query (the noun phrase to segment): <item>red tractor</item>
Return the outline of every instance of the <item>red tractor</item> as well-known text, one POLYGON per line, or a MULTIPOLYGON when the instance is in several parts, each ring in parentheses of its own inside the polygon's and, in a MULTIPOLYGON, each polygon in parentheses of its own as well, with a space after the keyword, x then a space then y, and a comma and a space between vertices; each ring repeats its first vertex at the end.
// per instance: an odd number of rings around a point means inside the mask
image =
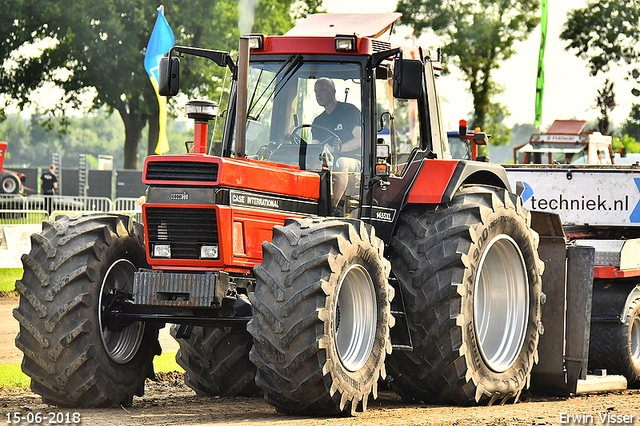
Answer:
POLYGON ((439 54, 417 47, 399 46, 377 38, 399 18, 400 14, 348 15, 312 15, 283 36, 254 35, 241 38, 238 64, 225 52, 176 46, 161 63, 161 95, 178 94, 180 60, 194 56, 209 59, 233 73, 229 107, 217 118, 225 127, 221 140, 207 143, 207 122, 216 115, 216 105, 205 100, 188 103, 188 115, 197 121, 191 153, 147 157, 142 177, 148 189, 141 225, 121 215, 89 215, 44 222, 42 232, 32 237, 32 253, 23 257, 24 277, 15 284, 22 297, 14 315, 21 324, 16 344, 24 352, 23 371, 31 377, 31 387, 49 403, 64 406, 114 406, 131 404, 134 395, 142 395, 145 378, 153 375, 152 360, 159 352, 158 329, 168 323, 179 342, 178 363, 186 369, 185 382, 201 395, 252 395, 261 390, 268 402, 283 412, 326 415, 365 409, 383 378, 407 400, 460 404, 515 400, 528 385, 542 331, 541 316, 543 264, 537 255, 538 239, 520 198, 512 192, 503 167, 482 162, 452 160, 441 120, 436 78, 441 68, 439 54), (341 110, 333 123, 319 116, 341 110))

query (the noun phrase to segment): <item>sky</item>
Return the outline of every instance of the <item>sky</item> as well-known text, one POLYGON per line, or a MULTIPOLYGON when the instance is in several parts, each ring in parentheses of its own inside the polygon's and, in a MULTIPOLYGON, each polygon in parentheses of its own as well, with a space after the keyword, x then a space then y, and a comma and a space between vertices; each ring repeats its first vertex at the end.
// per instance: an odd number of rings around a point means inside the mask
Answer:
MULTIPOLYGON (((576 119, 595 120, 600 112, 595 108, 597 91, 603 87, 604 80, 608 77, 614 84, 617 106, 612 112, 611 119, 614 125, 620 125, 628 117, 632 103, 640 101, 630 93, 635 83, 632 79, 626 80, 632 67, 625 64, 613 65, 611 71, 605 75, 601 73, 596 77, 590 77, 587 62, 575 56, 575 51, 564 50, 567 43, 558 39, 569 10, 585 7, 586 0, 548 0, 548 25, 545 55, 545 88, 542 113, 542 130, 547 129, 555 119, 576 119)), ((517 123, 533 123, 535 106, 535 82, 540 42, 540 26, 538 26, 526 41, 515 44, 516 54, 493 73, 494 80, 505 87, 505 92, 493 99, 507 106, 511 114, 506 123, 509 127, 517 123)), ((467 83, 463 81, 461 73, 456 68, 451 74, 441 77, 439 83, 440 94, 449 102, 442 106, 447 128, 456 130, 460 119, 467 117, 472 109, 472 98, 467 89, 467 83)), ((393 12, 397 2, 393 0, 323 0, 323 7, 330 13, 360 13, 364 11, 375 13, 393 12)), ((437 39, 422 37, 415 43, 426 48, 438 48, 437 39)), ((400 43, 409 43, 403 35, 393 35, 391 40, 400 43)), ((406 34, 408 30, 399 29, 398 33, 406 34)))

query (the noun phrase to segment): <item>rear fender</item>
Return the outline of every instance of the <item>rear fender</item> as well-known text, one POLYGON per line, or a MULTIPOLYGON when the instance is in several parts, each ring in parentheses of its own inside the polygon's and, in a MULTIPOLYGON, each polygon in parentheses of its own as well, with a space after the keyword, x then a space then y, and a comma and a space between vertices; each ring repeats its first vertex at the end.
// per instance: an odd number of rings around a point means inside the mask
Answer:
POLYGON ((460 187, 466 184, 489 185, 504 188, 511 192, 510 185, 504 168, 500 165, 478 162, 460 160, 446 160, 426 159, 423 164, 408 192, 407 203, 412 204, 437 204, 449 202, 460 187))

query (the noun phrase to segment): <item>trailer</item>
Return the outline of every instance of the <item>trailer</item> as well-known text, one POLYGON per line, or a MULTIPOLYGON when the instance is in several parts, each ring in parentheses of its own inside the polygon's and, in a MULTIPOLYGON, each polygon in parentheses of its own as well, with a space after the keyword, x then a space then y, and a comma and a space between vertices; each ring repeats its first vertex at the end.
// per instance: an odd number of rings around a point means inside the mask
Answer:
POLYGON ((557 215, 556 227, 564 233, 564 239, 568 248, 591 247, 594 251, 594 264, 589 273, 593 276, 592 303, 583 319, 589 325, 588 369, 593 372, 622 375, 629 384, 637 383, 640 372, 640 165, 579 165, 557 164, 553 165, 505 165, 510 182, 521 196, 526 208, 533 212, 557 215))

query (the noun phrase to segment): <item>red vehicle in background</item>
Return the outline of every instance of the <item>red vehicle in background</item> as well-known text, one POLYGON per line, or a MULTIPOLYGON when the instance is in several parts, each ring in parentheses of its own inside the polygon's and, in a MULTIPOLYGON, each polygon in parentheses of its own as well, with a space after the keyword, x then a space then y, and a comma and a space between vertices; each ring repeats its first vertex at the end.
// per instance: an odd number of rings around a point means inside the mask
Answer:
POLYGON ((19 174, 3 168, 4 160, 8 143, 4 142, 0 142, 0 194, 22 194, 24 189, 24 183, 25 175, 21 173, 19 174))

